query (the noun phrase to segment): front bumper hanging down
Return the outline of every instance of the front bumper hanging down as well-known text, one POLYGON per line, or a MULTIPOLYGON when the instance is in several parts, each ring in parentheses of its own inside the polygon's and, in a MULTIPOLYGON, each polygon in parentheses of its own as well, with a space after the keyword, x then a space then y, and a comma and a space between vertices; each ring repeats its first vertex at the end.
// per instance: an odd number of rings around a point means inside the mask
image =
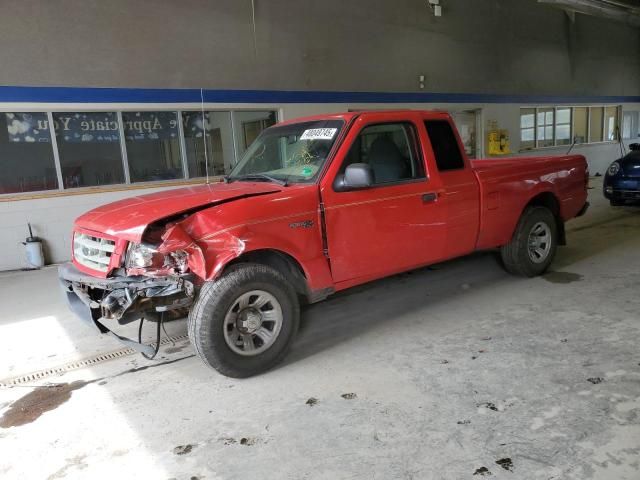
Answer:
POLYGON ((120 326, 143 318, 159 322, 161 313, 188 307, 194 302, 194 286, 189 275, 152 278, 142 276, 99 278, 81 273, 71 262, 60 266, 58 270, 59 280, 69 307, 76 316, 102 333, 112 336, 131 348, 148 355, 153 354, 154 348, 117 334, 105 325, 104 321, 117 321, 120 326))

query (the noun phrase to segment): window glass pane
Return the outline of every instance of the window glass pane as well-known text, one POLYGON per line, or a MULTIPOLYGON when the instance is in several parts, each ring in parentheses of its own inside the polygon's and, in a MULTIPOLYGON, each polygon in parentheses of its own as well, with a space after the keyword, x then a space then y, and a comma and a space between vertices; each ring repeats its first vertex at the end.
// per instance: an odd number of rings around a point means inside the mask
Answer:
POLYGON ((623 122, 622 131, 623 139, 630 139, 631 137, 632 123, 633 123, 632 118, 632 113, 634 112, 625 112, 623 115, 623 122))
POLYGON ((556 128, 556 143, 559 145, 571 144, 571 138, 570 125, 566 125, 558 125, 556 128))
POLYGON ((53 117, 63 179, 64 188, 95 186, 124 183, 124 179, 117 114, 113 112, 88 112, 68 113, 54 113, 53 117))
POLYGON ((178 134, 178 125, 177 112, 159 111, 155 112, 122 112, 130 177, 132 182, 153 181, 184 178, 182 166, 178 134))
POLYGON ((574 121, 574 138, 576 143, 587 143, 588 121, 588 107, 574 107, 573 111, 574 121))
POLYGON ((537 146, 540 147, 552 146, 554 143, 553 134, 554 112, 554 108, 538 108, 537 123, 537 136, 538 134, 537 142, 537 146))
POLYGON ((366 163, 372 168, 375 184, 391 183, 414 178, 424 177, 424 169, 421 161, 418 156, 416 146, 416 135, 413 125, 406 123, 390 123, 386 124, 372 125, 364 128, 353 143, 342 167, 343 171, 352 163, 366 163))
POLYGON ((605 107, 605 139, 611 141, 618 140, 619 135, 618 126, 618 108, 614 106, 612 107, 605 107))
POLYGON ((555 137, 556 145, 565 145, 571 143, 571 108, 557 108, 556 111, 556 126, 555 137))
POLYGON ((589 142, 599 142, 603 141, 603 107, 590 107, 590 133, 589 142))
POLYGON ((522 129, 521 132, 521 143, 528 142, 533 142, 535 138, 534 133, 534 129, 532 128, 528 128, 530 129, 522 129))
POLYGON ((460 169, 464 168, 464 161, 459 148, 457 140, 450 125, 447 121, 440 120, 426 121, 425 124, 429 138, 436 160, 438 170, 441 171, 460 169))
POLYGON ((54 161, 47 115, 46 113, 21 113, 0 113, 0 193, 13 193, 48 190, 58 188, 57 178, 54 161))
POLYGON ((262 131, 270 126, 275 125, 276 121, 276 111, 233 111, 233 124, 236 142, 236 150, 237 158, 240 159, 246 150, 262 131))
POLYGON ((527 150, 535 147, 535 119, 536 121, 535 109, 531 108, 522 108, 520 111, 520 124, 521 128, 520 137, 520 150, 527 150))
POLYGON ((521 128, 530 128, 534 127, 535 113, 535 109, 521 109, 520 117, 521 119, 521 128))
POLYGON ((571 117, 571 112, 570 108, 558 108, 556 111, 556 123, 559 124, 565 124, 570 123, 571 117))
POLYGON ((553 117, 554 113, 553 110, 551 110, 546 112, 545 113, 545 123, 546 125, 553 124, 554 119, 553 117))
MULTIPOLYGON (((223 175, 229 172, 233 163, 233 138, 231 124, 231 113, 227 112, 204 112, 206 131, 206 155, 209 159, 208 166, 208 175, 223 175)), ((205 144, 203 140, 203 129, 202 112, 195 111, 191 112, 183 112, 183 123, 189 178, 205 177, 207 173, 205 166, 205 144)))

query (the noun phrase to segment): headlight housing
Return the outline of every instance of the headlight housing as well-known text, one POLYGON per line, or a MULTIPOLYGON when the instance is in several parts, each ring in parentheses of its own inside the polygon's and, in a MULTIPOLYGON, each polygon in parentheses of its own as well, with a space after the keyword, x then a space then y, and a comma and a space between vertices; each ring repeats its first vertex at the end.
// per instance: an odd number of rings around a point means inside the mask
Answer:
POLYGON ((142 243, 138 244, 130 242, 125 259, 125 268, 128 270, 144 271, 146 273, 151 273, 155 272, 159 274, 184 273, 188 270, 188 256, 185 251, 179 250, 166 254, 160 252, 153 245, 142 243))
POLYGON ((609 167, 607 171, 608 175, 613 176, 617 174, 620 170, 620 164, 617 162, 613 162, 609 167))
POLYGON ((165 255, 161 254, 152 245, 130 243, 127 250, 125 265, 126 268, 144 268, 155 267, 160 268, 164 265, 165 255))

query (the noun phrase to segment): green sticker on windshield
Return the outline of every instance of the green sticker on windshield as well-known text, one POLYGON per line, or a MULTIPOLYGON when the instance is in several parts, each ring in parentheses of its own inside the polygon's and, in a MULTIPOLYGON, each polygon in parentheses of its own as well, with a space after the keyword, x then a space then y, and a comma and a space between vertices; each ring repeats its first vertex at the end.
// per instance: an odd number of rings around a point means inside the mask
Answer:
POLYGON ((310 167, 305 167, 303 168, 302 169, 301 174, 306 177, 309 176, 311 176, 313 172, 313 169, 310 167))

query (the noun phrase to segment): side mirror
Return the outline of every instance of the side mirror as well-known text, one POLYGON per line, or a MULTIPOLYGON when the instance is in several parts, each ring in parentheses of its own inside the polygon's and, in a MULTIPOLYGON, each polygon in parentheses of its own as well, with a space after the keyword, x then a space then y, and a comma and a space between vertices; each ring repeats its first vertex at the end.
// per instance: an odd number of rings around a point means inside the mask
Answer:
POLYGON ((334 189, 337 191, 346 191, 356 189, 362 189, 371 187, 375 183, 373 171, 369 164, 361 163, 354 163, 347 167, 344 175, 341 174, 336 177, 334 184, 334 189))

